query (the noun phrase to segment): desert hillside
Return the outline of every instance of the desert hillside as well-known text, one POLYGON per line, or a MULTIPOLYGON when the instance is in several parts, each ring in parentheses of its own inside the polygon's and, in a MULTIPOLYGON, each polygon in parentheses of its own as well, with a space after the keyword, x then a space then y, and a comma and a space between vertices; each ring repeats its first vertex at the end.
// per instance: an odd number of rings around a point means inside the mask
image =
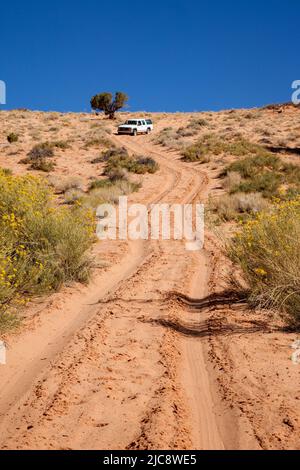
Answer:
POLYGON ((118 113, 116 121, 99 115, 18 110, 0 112, 0 225, 0 338, 7 344, 7 366, 0 366, 0 449, 299 449, 300 429, 299 356, 300 298, 299 294, 300 176, 300 108, 287 104, 258 109, 195 113, 118 113), (205 247, 200 251, 187 251, 183 240, 96 240, 96 207, 103 202, 117 204, 120 195, 127 195, 130 202, 145 204, 149 208, 153 203, 205 204, 205 247), (138 116, 152 118, 155 130, 149 135, 128 136, 117 135, 117 124, 138 116))

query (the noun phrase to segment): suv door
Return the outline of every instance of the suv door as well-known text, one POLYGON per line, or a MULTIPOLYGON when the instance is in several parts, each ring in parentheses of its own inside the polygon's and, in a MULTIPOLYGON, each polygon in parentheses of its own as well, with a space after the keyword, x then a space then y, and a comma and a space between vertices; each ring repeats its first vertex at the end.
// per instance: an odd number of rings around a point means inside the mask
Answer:
POLYGON ((142 128, 144 129, 141 131, 146 133, 147 131, 147 122, 144 120, 142 120, 142 128))

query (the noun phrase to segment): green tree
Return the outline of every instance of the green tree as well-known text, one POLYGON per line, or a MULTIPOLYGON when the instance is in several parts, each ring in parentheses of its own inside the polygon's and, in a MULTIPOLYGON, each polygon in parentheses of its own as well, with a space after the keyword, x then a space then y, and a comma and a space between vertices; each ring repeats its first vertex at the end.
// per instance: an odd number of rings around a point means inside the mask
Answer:
POLYGON ((90 101, 92 109, 98 111, 102 111, 111 119, 115 119, 115 112, 124 107, 124 106, 128 100, 128 96, 124 93, 120 92, 116 92, 114 99, 112 94, 108 92, 103 92, 92 97, 91 101, 90 101))

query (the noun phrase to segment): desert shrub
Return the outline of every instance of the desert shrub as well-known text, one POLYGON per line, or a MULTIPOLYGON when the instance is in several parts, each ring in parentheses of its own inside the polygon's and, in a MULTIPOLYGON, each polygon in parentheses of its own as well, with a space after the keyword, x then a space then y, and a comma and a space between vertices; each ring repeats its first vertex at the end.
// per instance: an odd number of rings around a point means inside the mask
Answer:
POLYGON ((156 137, 155 135, 154 141, 156 144, 161 145, 165 147, 171 147, 175 148, 177 144, 177 142, 176 142, 180 137, 180 135, 171 127, 165 127, 156 137))
POLYGON ((262 212, 254 219, 245 224, 235 237, 228 247, 229 254, 233 261, 239 265, 249 286, 249 298, 252 303, 261 307, 279 310, 288 323, 293 326, 300 327, 300 202, 299 198, 292 201, 286 201, 275 206, 272 211, 262 212))
POLYGON ((58 113, 52 112, 53 113, 48 113, 44 115, 44 120, 45 122, 49 122, 53 121, 58 120, 59 116, 58 117, 58 113))
POLYGON ((10 144, 13 143, 17 142, 19 138, 18 134, 14 133, 11 133, 7 135, 7 140, 10 144))
MULTIPOLYGON (((202 163, 209 161, 210 157, 222 154, 226 154, 236 156, 255 155, 263 157, 266 155, 272 155, 267 150, 260 146, 252 143, 240 137, 236 137, 233 139, 224 138, 215 134, 206 134, 193 144, 184 150, 182 154, 183 160, 191 162, 198 161, 202 163)), ((230 171, 239 171, 236 169, 231 167, 230 171)))
POLYGON ((198 162, 204 164, 204 163, 208 163, 210 160, 210 156, 209 154, 205 154, 198 145, 192 145, 183 151, 182 156, 182 160, 186 162, 198 162))
POLYGON ((74 204, 78 202, 82 199, 83 195, 83 191, 79 190, 81 189, 71 188, 66 191, 64 195, 64 200, 65 204, 69 204, 70 205, 74 204))
POLYGON ((189 137, 194 136, 197 132, 197 131, 188 127, 181 127, 176 131, 177 136, 182 137, 189 137))
POLYGON ((248 194, 242 193, 231 195, 222 195, 221 197, 210 199, 209 204, 209 210, 216 214, 221 221, 235 221, 242 220, 249 216, 254 214, 260 212, 268 207, 268 203, 262 196, 260 193, 250 193, 248 194))
POLYGON ((238 160, 229 165, 226 169, 226 175, 229 172, 236 172, 240 174, 242 178, 250 178, 259 174, 263 171, 277 171, 282 167, 282 163, 279 157, 268 152, 264 152, 264 153, 238 160))
POLYGON ((241 182, 237 187, 232 190, 232 192, 241 191, 248 193, 253 192, 253 191, 262 193, 264 197, 271 199, 279 194, 279 190, 281 183, 282 179, 280 175, 274 172, 264 172, 254 177, 241 182))
POLYGON ((66 207, 55 207, 51 190, 45 183, 43 179, 28 175, 24 176, 8 176, 0 172, 0 330, 1 324, 5 325, 9 315, 27 298, 56 290, 65 282, 74 280, 85 282, 88 276, 89 268, 89 262, 86 253, 93 240, 94 223, 90 213, 76 206, 72 210, 66 207))
POLYGON ((93 129, 102 129, 102 124, 98 122, 94 122, 90 124, 90 128, 93 129))
POLYGON ((123 195, 125 195, 138 191, 141 187, 141 183, 139 182, 134 182, 126 179, 122 179, 117 182, 117 186, 123 195))
POLYGON ((207 163, 210 159, 210 155, 220 155, 224 150, 224 142, 217 136, 213 134, 207 134, 204 136, 195 143, 191 145, 184 150, 182 154, 182 158, 184 161, 191 162, 207 163))
POLYGON ((55 163, 47 159, 54 157, 54 152, 53 147, 67 148, 62 140, 56 142, 45 142, 37 144, 33 147, 27 155, 27 158, 21 160, 20 162, 25 164, 30 163, 30 169, 37 170, 45 172, 50 172, 54 170, 55 163))
POLYGON ((253 119, 255 116, 253 113, 249 112, 243 115, 245 116, 242 116, 246 119, 253 119))
POLYGON ((182 160, 189 162, 193 162, 206 163, 210 161, 210 155, 212 154, 219 155, 222 151, 222 147, 218 143, 214 135, 206 135, 195 143, 187 147, 182 153, 182 160))
POLYGON ((255 155, 262 156, 267 155, 271 156, 270 152, 269 152, 263 147, 258 144, 253 144, 255 143, 250 142, 242 137, 238 137, 232 141, 226 142, 224 144, 224 151, 234 156, 240 156, 238 157, 249 155, 255 155))
POLYGON ((2 168, 1 170, 0 168, 0 173, 1 173, 6 176, 9 176, 13 174, 12 170, 8 168, 2 168))
POLYGON ((125 178, 127 172, 135 173, 138 174, 153 173, 157 171, 159 167, 157 163, 153 159, 149 157, 139 156, 130 156, 126 149, 120 148, 122 149, 112 149, 107 151, 103 153, 102 158, 106 163, 104 171, 104 174, 113 180, 125 178))
POLYGON ((295 165, 283 162, 280 158, 268 152, 265 152, 238 160, 227 166, 222 174, 227 176, 232 173, 239 174, 242 179, 236 185, 232 185, 230 189, 230 193, 239 192, 261 192, 265 198, 270 198, 277 197, 283 199, 291 199, 300 192, 300 167, 295 165))
POLYGON ((72 176, 64 178, 58 179, 57 176, 53 176, 48 178, 48 183, 54 188, 56 193, 64 193, 72 189, 83 190, 84 184, 84 182, 82 178, 78 176, 72 176))
POLYGON ((133 170, 129 170, 137 174, 141 174, 150 173, 152 174, 158 171, 159 167, 158 163, 152 158, 150 157, 140 156, 135 157, 136 163, 133 167, 133 170))
POLYGON ((208 126, 208 121, 202 118, 193 118, 195 119, 191 119, 188 124, 188 128, 192 129, 197 131, 198 130, 206 126, 208 126))
POLYGON ((97 147, 99 146, 106 147, 108 148, 113 146, 113 145, 110 139, 104 136, 99 136, 101 137, 91 137, 86 140, 84 145, 86 149, 90 148, 91 147, 97 147))
POLYGON ((228 171, 227 175, 226 176, 223 181, 223 186, 226 191, 231 192, 237 187, 239 186, 242 180, 242 178, 240 174, 238 172, 234 171, 228 171))
POLYGON ((118 158, 123 159, 128 157, 129 155, 127 149, 124 147, 119 148, 115 148, 113 147, 103 152, 101 156, 102 160, 100 161, 105 162, 106 162, 112 158, 118 158))
POLYGON ((128 171, 124 168, 120 166, 116 165, 108 165, 105 170, 104 173, 104 175, 108 177, 110 181, 114 182, 118 180, 125 179, 127 179, 128 173, 128 171))
POLYGON ((46 158, 50 158, 54 156, 53 146, 52 144, 48 142, 43 142, 45 143, 40 143, 35 145, 30 151, 27 155, 28 159, 28 161, 32 161, 37 159, 46 158))
POLYGON ((108 179, 98 179, 92 181, 89 186, 89 190, 97 189, 98 188, 106 188, 111 186, 112 185, 112 181, 108 179))
POLYGON ((103 152, 92 160, 91 161, 92 164, 103 163, 108 161, 113 158, 117 160, 119 157, 121 161, 122 160, 126 159, 125 158, 129 157, 128 151, 123 147, 119 148, 111 147, 111 148, 103 152))
POLYGON ((191 136, 195 135, 196 131, 187 127, 181 127, 176 130, 171 127, 167 127, 161 130, 159 134, 154 137, 154 143, 177 150, 181 150, 185 147, 186 143, 182 138, 191 136))
POLYGON ((132 182, 126 179, 118 179, 113 181, 108 180, 107 183, 102 186, 91 189, 88 195, 84 196, 81 200, 82 206, 94 209, 99 205, 103 203, 109 203, 114 204, 118 202, 120 196, 129 194, 136 191, 140 188, 140 183, 132 182))
POLYGON ((177 150, 178 151, 182 151, 186 146, 186 145, 185 141, 181 139, 179 135, 176 132, 176 136, 173 138, 168 138, 164 141, 163 146, 168 147, 171 149, 177 150))
POLYGON ((100 156, 98 156, 91 160, 91 163, 94 164, 102 163, 103 162, 103 158, 101 154, 100 156))
POLYGON ((53 171, 55 167, 55 163, 46 159, 47 158, 41 158, 33 160, 30 166, 30 169, 46 172, 50 172, 53 171))
POLYGON ((53 147, 55 147, 64 150, 70 148, 70 143, 68 141, 58 140, 59 141, 54 141, 49 144, 53 147))

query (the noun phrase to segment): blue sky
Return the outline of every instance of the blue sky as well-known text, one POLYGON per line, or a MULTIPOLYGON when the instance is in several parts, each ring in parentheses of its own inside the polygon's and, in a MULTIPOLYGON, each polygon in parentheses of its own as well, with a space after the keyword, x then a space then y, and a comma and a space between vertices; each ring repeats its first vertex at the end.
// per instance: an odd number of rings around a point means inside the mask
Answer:
POLYGON ((7 109, 24 107, 32 109, 70 111, 88 111, 90 97, 99 91, 125 91, 130 97, 130 110, 175 111, 215 110, 228 108, 253 107, 275 102, 289 101, 291 97, 291 83, 300 77, 300 0, 213 0, 207 1, 185 0, 126 0, 115 0, 111 2, 99 0, 67 0, 21 1, 11 0, 1 4, 0 42, 1 46, 0 79, 7 83, 7 109))

